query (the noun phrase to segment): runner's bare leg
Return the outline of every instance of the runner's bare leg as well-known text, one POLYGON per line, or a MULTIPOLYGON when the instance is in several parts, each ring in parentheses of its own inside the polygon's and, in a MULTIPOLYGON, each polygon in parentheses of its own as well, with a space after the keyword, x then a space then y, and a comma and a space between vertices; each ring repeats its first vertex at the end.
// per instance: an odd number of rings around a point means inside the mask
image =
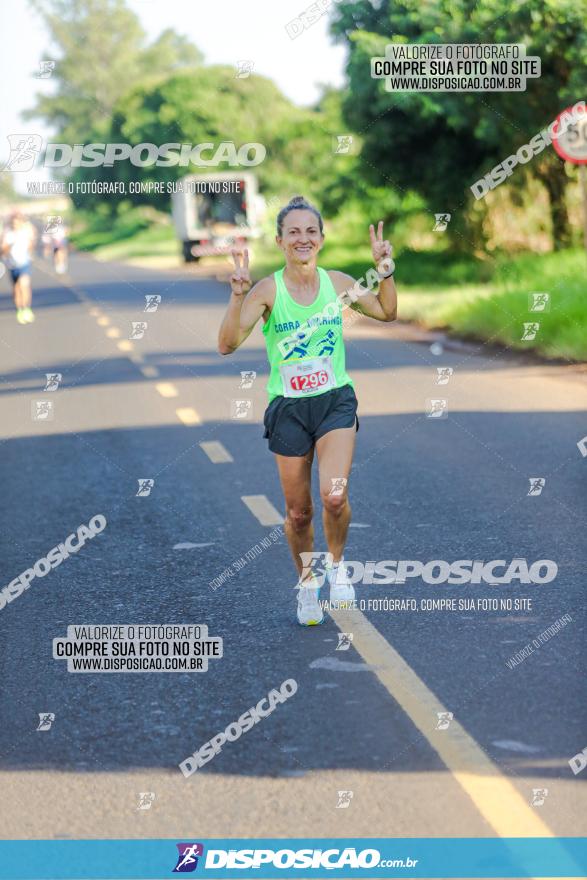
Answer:
POLYGON ((275 455, 285 501, 286 513, 284 529, 296 568, 300 577, 304 568, 299 554, 303 552, 312 552, 314 544, 313 507, 311 492, 311 472, 314 453, 313 449, 305 456, 291 456, 275 455))
POLYGON ((31 304, 32 294, 30 276, 24 273, 19 279, 21 303, 21 308, 28 308, 31 304))
POLYGON ((329 552, 332 553, 333 563, 339 562, 343 554, 351 518, 351 508, 348 497, 348 483, 354 449, 356 430, 354 426, 350 428, 334 429, 319 439, 316 444, 319 466, 320 490, 323 508, 322 515, 324 531, 329 552))

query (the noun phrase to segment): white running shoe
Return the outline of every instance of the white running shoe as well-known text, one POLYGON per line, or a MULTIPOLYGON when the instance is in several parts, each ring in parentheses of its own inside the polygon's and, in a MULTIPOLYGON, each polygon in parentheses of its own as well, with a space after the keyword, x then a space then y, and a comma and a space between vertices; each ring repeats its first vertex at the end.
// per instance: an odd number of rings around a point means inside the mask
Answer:
POLYGON ((341 561, 327 568, 327 574, 330 585, 330 603, 336 607, 341 608, 352 607, 356 597, 354 588, 349 578, 348 570, 342 559, 341 561))
POLYGON ((309 626, 321 624, 324 620, 324 616, 322 608, 319 603, 319 599, 320 587, 315 578, 310 578, 302 583, 298 582, 297 618, 299 625, 309 626))

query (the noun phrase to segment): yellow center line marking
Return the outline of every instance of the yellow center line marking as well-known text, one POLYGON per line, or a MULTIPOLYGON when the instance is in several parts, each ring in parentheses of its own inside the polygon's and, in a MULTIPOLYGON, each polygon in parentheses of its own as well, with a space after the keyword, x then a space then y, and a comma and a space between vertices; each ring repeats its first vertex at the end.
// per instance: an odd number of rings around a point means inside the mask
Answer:
POLYGON ((155 378, 159 377, 159 372, 157 368, 153 366, 142 366, 141 371, 146 378, 155 378))
POLYGON ((481 814, 500 837, 551 837, 555 836, 524 798, 456 719, 451 720, 448 729, 436 731, 437 713, 448 711, 400 655, 368 620, 362 612, 356 609, 345 611, 332 609, 330 613, 341 632, 353 632, 353 646, 368 664, 391 696, 400 706, 434 749, 481 814))
POLYGON ((182 408, 176 409, 176 414, 182 423, 189 426, 202 424, 200 417, 195 409, 187 407, 188 408, 182 408))
MULTIPOLYGON (((92 307, 89 312, 90 316, 98 318, 102 315, 102 311, 97 307, 92 307)), ((82 291, 76 291, 81 298, 83 298, 81 292, 82 291)))
POLYGON ((133 343, 129 340, 122 340, 117 343, 118 350, 125 352, 129 352, 133 350, 133 343))
POLYGON ((121 336, 121 332, 118 328, 114 327, 110 327, 106 332, 107 337, 112 338, 118 338, 121 336))
POLYGON ((284 519, 280 512, 276 509, 265 495, 251 495, 249 496, 242 496, 242 500, 249 509, 262 525, 267 526, 282 524, 284 519))
POLYGON ((199 444, 212 463, 225 463, 234 462, 233 458, 223 445, 223 444, 217 441, 207 441, 199 444))
POLYGON ((99 326, 103 326, 104 327, 109 325, 110 324, 110 320, 107 316, 103 315, 97 319, 97 322, 99 326))
POLYGON ((161 382, 156 384, 156 389, 161 396, 165 398, 172 398, 177 397, 179 393, 175 385, 171 383, 165 382, 161 382))

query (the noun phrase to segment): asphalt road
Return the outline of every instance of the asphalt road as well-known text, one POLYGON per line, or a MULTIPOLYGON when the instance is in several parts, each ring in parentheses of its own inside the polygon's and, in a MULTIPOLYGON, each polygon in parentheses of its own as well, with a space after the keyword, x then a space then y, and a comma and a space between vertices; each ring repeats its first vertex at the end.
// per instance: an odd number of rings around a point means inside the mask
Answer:
MULTIPOLYGON (((347 367, 357 387, 360 425, 350 487, 353 518, 346 560, 554 560, 559 574, 551 583, 502 586, 427 584, 417 577, 404 585, 362 586, 360 598, 415 598, 419 611, 364 610, 307 630, 295 624, 294 570, 279 522, 284 512, 275 463, 262 437, 267 370, 260 326, 235 355, 223 358, 216 353, 216 335, 229 291, 221 282, 102 263, 78 254, 62 279, 39 260, 34 273, 36 323, 22 328, 16 323, 5 276, 0 282, 1 454, 3 517, 2 587, 96 514, 107 516, 106 530, 0 610, 2 836, 6 838, 492 836, 499 833, 585 835, 585 771, 574 776, 568 761, 587 746, 584 680, 585 486, 586 462, 576 444, 586 433, 587 381, 582 368, 543 365, 491 349, 447 348, 435 355, 425 333, 360 319, 347 331, 347 367), (74 674, 52 656, 52 642, 71 624, 207 623, 210 635, 223 638, 224 656, 201 673, 74 674), (187 780, 177 768, 180 762, 289 677, 299 684, 296 694, 187 780), (530 599, 526 610, 420 610, 421 599, 530 599), (571 621, 511 670, 505 662, 566 613, 571 621), (271 533, 276 540, 215 590, 209 584, 271 533), (243 498, 265 496, 277 515, 265 526, 243 498), (426 418, 427 399, 448 398, 448 418, 426 418), (234 400, 253 401, 247 419, 231 418, 234 400), (37 400, 54 403, 50 419, 33 419, 37 400), (337 650, 339 627, 355 634, 349 651, 337 650), (133 320, 149 324, 142 339, 129 340, 133 320), (453 367, 448 386, 436 385, 437 367, 453 367), (63 374, 58 391, 45 391, 46 374, 63 374), (144 313, 146 295, 162 296, 156 313, 144 313), (437 730, 439 709, 454 714, 447 730, 437 730), (531 477, 546 479, 541 495, 528 495, 531 477), (56 715, 50 730, 36 730, 43 712, 56 715), (257 374, 250 390, 240 388, 242 370, 257 374), (138 480, 155 480, 149 495, 137 496, 138 480), (155 794, 149 809, 138 809, 141 791, 155 794), (549 789, 542 805, 532 806, 533 789, 549 789), (216 462, 209 455, 220 448, 230 460, 216 462)), ((324 549, 316 488, 316 549, 324 549)))

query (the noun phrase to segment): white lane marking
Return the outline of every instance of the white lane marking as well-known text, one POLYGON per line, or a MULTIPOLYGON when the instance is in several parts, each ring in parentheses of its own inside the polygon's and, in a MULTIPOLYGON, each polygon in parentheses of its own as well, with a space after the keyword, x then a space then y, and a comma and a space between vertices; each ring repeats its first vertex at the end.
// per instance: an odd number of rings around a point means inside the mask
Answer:
POLYGON ((323 669, 336 672, 369 672, 374 671, 374 667, 361 662, 346 661, 333 657, 322 657, 315 660, 309 664, 309 668, 314 669, 323 669))
POLYGON ((178 389, 171 383, 165 382, 161 382, 156 384, 156 389, 161 396, 165 398, 173 398, 179 395, 178 389))
POLYGON ((242 496, 242 500, 249 509, 262 525, 267 526, 282 524, 285 521, 283 517, 265 495, 252 495, 248 496, 242 496))
POLYGON ((195 548, 199 548, 204 547, 211 546, 216 542, 197 543, 187 542, 183 542, 175 545, 173 547, 174 550, 185 550, 195 548))
POLYGON ((182 423, 188 426, 198 425, 202 424, 202 420, 194 408, 188 407, 176 409, 176 415, 182 423))
POLYGON ((199 444, 212 463, 225 463, 234 462, 233 458, 223 445, 223 444, 217 441, 210 441, 206 442, 202 442, 199 444))
POLYGON ((438 713, 447 713, 447 709, 397 652, 359 610, 344 611, 331 609, 330 613, 341 632, 353 632, 353 647, 369 665, 376 667, 373 671, 390 695, 401 707, 437 753, 484 818, 501 837, 554 837, 553 833, 518 791, 454 717, 447 729, 437 730, 438 713))
POLYGON ((498 748, 518 753, 536 754, 544 750, 539 747, 525 744, 521 742, 512 740, 496 740, 491 743, 498 748))

